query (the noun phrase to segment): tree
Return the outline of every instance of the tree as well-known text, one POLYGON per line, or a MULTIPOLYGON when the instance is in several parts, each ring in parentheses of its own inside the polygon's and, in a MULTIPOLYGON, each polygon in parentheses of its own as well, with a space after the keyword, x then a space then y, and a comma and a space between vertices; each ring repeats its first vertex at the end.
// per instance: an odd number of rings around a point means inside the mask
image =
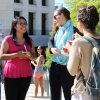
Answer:
MULTIPOLYGON (((50 48, 46 48, 46 53, 45 51, 46 55, 46 61, 44 65, 42 66, 45 68, 50 68, 50 66, 52 62, 52 58, 53 54, 50 54, 49 49, 50 48)), ((50 35, 54 34, 52 33, 54 32, 50 32, 50 35)), ((50 37, 49 36, 49 38, 50 38, 50 37)))
MULTIPOLYGON (((71 19, 75 27, 76 26, 77 28, 77 18, 76 20, 77 16, 77 12, 79 7, 85 5, 83 6, 94 5, 96 7, 99 13, 99 17, 100 15, 100 1, 98 0, 64 0, 67 8, 70 12, 71 16, 71 19)), ((47 59, 45 60, 47 60, 45 64, 44 65, 45 68, 49 68, 51 64, 52 60, 51 62, 52 57, 52 53, 51 55, 48 48, 46 48, 46 55, 47 59)), ((96 28, 97 33, 99 33, 100 35, 100 22, 99 22, 96 28)), ((50 32, 50 34, 51 36, 53 32, 50 32)))
MULTIPOLYGON (((70 11, 71 17, 72 23, 73 21, 74 26, 77 26, 77 18, 76 20, 77 16, 77 12, 79 7, 82 6, 94 5, 97 9, 99 13, 99 17, 100 15, 100 0, 64 0, 65 3, 68 10, 70 11)), ((100 22, 99 22, 96 28, 97 33, 99 33, 100 35, 100 22)))

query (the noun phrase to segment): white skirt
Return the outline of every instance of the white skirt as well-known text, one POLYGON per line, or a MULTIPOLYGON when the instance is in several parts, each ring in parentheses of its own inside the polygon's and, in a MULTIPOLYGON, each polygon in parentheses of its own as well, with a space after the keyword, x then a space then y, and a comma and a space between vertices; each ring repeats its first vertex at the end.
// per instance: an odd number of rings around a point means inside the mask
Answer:
POLYGON ((89 100, 85 92, 81 95, 82 94, 80 94, 76 91, 75 91, 71 98, 71 100, 89 100))

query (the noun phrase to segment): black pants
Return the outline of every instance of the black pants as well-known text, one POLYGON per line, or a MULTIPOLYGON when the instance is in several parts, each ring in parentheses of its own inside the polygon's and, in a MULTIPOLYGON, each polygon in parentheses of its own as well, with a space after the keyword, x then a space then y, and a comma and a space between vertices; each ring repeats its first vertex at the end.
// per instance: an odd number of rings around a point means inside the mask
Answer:
POLYGON ((73 84, 74 80, 74 77, 71 76, 67 70, 67 66, 61 65, 54 62, 52 62, 50 70, 50 78, 49 76, 50 82, 51 96, 51 100, 59 100, 60 99, 61 89, 61 85, 63 90, 63 91, 65 99, 66 100, 71 100, 71 88, 73 84))
POLYGON ((27 77, 19 78, 9 78, 5 77, 4 83, 5 89, 6 100, 25 100, 26 94, 28 89, 30 85, 31 80, 31 76, 27 77))

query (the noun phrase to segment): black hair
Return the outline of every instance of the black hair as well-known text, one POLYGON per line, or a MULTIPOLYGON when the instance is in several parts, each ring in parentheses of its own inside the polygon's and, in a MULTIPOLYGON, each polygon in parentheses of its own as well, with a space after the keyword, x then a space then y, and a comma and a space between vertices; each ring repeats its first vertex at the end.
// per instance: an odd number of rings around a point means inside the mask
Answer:
POLYGON ((45 48, 44 46, 39 46, 42 50, 42 54, 46 60, 45 48))
MULTIPOLYGON (((27 20, 22 16, 17 17, 17 16, 12 20, 12 24, 11 29, 9 35, 11 35, 14 42, 16 43, 15 39, 16 35, 16 29, 14 27, 16 26, 17 22, 19 22, 20 19, 24 19, 26 22, 27 24, 27 20)), ((30 37, 28 36, 28 32, 26 31, 23 35, 23 37, 27 43, 28 45, 29 43, 32 48, 32 43, 30 41, 30 37)))

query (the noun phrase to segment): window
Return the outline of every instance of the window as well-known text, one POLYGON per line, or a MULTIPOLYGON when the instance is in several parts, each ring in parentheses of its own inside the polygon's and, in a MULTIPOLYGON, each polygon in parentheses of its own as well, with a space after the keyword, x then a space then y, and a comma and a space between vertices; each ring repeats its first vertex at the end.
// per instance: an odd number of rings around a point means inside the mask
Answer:
POLYGON ((42 0, 42 6, 46 6, 46 0, 42 0))
POLYGON ((45 32, 46 26, 46 14, 42 14, 42 35, 45 35, 47 33, 45 32))
POLYGON ((29 4, 34 5, 36 5, 36 0, 29 0, 29 4))
POLYGON ((20 0, 14 0, 15 3, 20 3, 20 0))
POLYGON ((29 0, 29 4, 33 4, 33 0, 29 0))
POLYGON ((33 13, 30 13, 29 11, 29 35, 33 35, 33 13))
POLYGON ((14 11, 14 19, 15 17, 20 15, 20 12, 16 11, 14 11))

